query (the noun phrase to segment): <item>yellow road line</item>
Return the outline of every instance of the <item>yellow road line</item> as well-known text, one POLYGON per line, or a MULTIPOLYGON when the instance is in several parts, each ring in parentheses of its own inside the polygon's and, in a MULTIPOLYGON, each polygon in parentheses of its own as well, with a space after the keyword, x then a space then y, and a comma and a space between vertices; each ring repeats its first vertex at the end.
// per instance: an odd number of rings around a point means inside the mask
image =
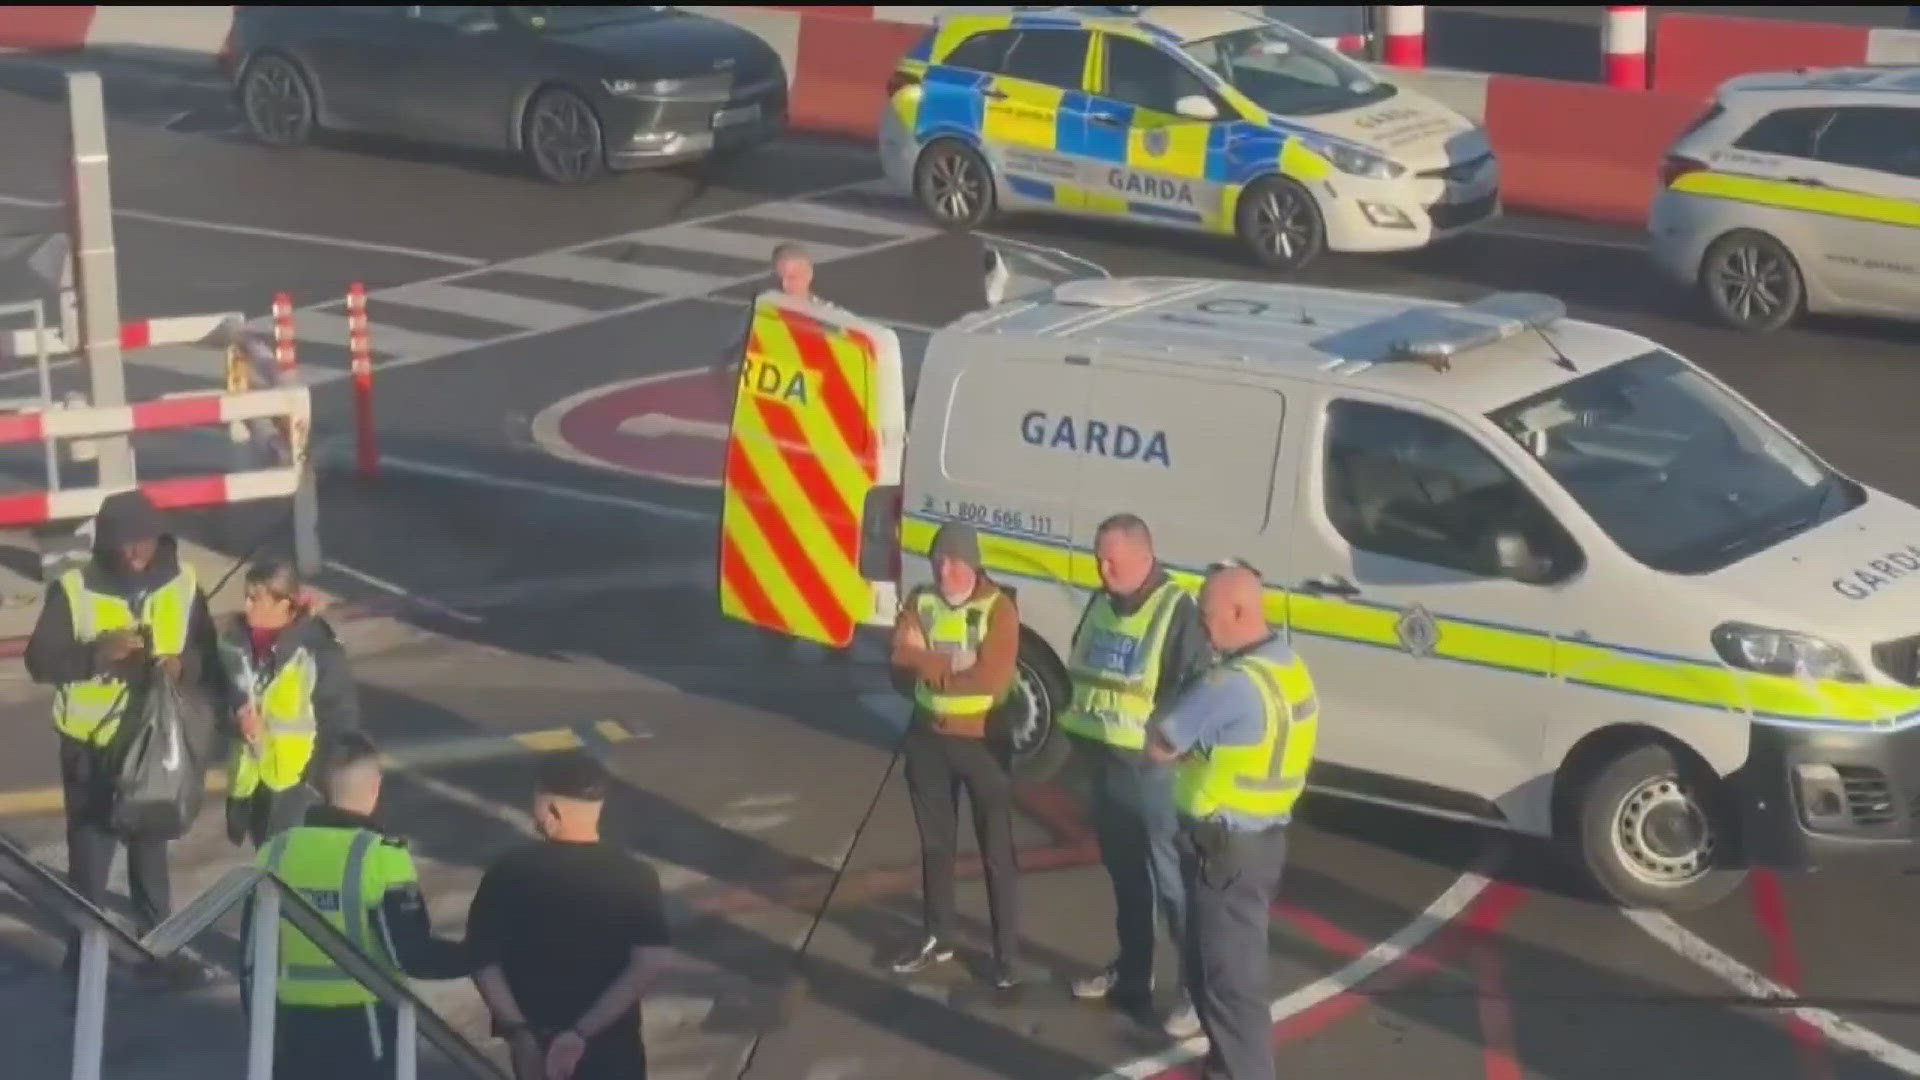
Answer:
MULTIPOLYGON (((620 743, 636 738, 636 734, 618 721, 602 720, 568 727, 461 737, 399 746, 381 755, 387 768, 398 770, 431 768, 591 746, 596 743, 620 743)), ((0 791, 0 817, 14 817, 61 812, 65 803, 59 786, 26 790, 0 791)), ((223 768, 210 769, 205 790, 212 795, 225 794, 228 779, 223 768)))

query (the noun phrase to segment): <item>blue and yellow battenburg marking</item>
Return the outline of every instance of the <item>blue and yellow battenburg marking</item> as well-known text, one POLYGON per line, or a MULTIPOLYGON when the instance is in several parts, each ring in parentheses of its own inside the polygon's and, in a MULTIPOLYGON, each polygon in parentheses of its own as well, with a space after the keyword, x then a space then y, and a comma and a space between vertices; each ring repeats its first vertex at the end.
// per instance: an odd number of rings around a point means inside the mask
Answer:
MULTIPOLYGON (((1743 672, 1715 659, 1697 659, 1609 643, 1569 640, 1525 627, 1432 613, 1437 632, 1431 654, 1434 658, 1627 695, 1729 712, 1764 722, 1788 725, 1893 728, 1920 718, 1920 689, 1743 672)), ((1319 597, 1272 588, 1265 594, 1268 622, 1304 634, 1404 652, 1399 626, 1408 609, 1362 601, 1319 597)), ((1088 592, 1101 587, 1090 551, 1066 544, 1013 535, 978 526, 985 565, 997 575, 1065 585, 1088 592)), ((926 556, 942 519, 912 512, 901 523, 903 554, 926 556)), ((1167 567, 1171 577, 1184 587, 1197 591, 1203 575, 1189 568, 1167 567)))
MULTIPOLYGON (((1082 28, 1094 31, 1081 80, 1084 89, 1104 86, 1107 42, 1117 36, 1159 47, 1179 44, 1174 34, 1143 20, 1050 14, 1002 14, 949 18, 934 27, 900 63, 898 71, 921 79, 920 92, 896 95, 891 107, 919 146, 940 138, 956 138, 1011 159, 1026 151, 1094 165, 1085 175, 1050 180, 1028 175, 1003 177, 1009 189, 1025 199, 1109 215, 1182 224, 1220 233, 1233 233, 1241 191, 1259 177, 1276 173, 1304 182, 1322 181, 1332 173, 1331 163, 1308 142, 1306 129, 1267 114, 1233 88, 1213 79, 1213 88, 1242 119, 1207 124, 1076 91, 942 65, 939 61, 976 33, 1001 29, 1082 28), (1114 125, 1089 121, 1096 109, 1119 120, 1114 125), (1111 166, 1104 177, 1097 172, 1100 162, 1111 166), (1003 94, 988 108, 989 93, 1003 94)), ((1314 133, 1315 141, 1347 143, 1314 133)))

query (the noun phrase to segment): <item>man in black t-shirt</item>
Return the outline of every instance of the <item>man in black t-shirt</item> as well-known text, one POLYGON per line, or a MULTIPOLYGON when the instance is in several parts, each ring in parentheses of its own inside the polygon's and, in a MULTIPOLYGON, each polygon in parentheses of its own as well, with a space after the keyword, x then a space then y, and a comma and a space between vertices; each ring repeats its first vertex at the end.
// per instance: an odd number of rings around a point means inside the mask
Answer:
POLYGON ((658 969, 668 937, 658 876, 649 865, 599 840, 599 822, 608 783, 606 771, 591 755, 577 751, 554 755, 542 764, 533 806, 536 823, 545 840, 506 854, 488 869, 474 897, 468 920, 468 947, 478 968, 475 981, 493 1017, 495 1035, 508 1039, 518 1080, 643 1080, 647 1072, 640 1031, 640 997, 658 969))

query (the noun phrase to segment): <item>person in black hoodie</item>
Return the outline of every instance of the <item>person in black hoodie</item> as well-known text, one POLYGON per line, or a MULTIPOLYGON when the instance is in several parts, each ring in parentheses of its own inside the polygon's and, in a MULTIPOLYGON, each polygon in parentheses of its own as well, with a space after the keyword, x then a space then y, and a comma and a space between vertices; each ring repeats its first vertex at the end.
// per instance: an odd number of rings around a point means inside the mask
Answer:
MULTIPOLYGON (((33 681, 55 687, 54 724, 60 735, 59 759, 66 817, 70 883, 81 896, 101 907, 118 838, 110 826, 114 784, 112 754, 126 704, 128 681, 150 657, 157 658, 192 701, 197 697, 206 709, 187 709, 188 741, 203 762, 214 735, 210 724, 195 732, 190 722, 231 713, 205 593, 151 500, 138 490, 116 493, 105 499, 95 519, 92 558, 86 566, 67 571, 50 586, 23 659, 33 681)), ((133 913, 141 934, 171 913, 166 840, 126 840, 133 913)), ((183 951, 155 973, 182 987, 204 984, 211 971, 183 951)), ((68 942, 67 971, 77 973, 78 941, 68 942)))
POLYGON ((342 647, 292 565, 269 558, 250 567, 245 578, 245 608, 220 630, 220 649, 236 710, 235 725, 240 735, 229 770, 227 829, 233 843, 249 840, 258 848, 271 836, 299 823, 308 808, 321 800, 318 768, 332 743, 359 726, 357 690, 342 647))

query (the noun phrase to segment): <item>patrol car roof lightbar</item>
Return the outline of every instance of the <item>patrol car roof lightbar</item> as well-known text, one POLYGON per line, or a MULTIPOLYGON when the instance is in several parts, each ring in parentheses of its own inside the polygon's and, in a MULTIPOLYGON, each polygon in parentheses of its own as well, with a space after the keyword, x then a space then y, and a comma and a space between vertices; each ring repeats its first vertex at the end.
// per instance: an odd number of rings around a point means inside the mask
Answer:
POLYGON ((1450 370, 1452 357, 1500 342, 1528 330, 1541 330, 1566 317, 1567 311, 1563 301, 1540 293, 1498 293, 1454 309, 1425 309, 1407 312, 1388 321, 1395 324, 1386 355, 1388 359, 1420 361, 1441 372, 1450 370))

